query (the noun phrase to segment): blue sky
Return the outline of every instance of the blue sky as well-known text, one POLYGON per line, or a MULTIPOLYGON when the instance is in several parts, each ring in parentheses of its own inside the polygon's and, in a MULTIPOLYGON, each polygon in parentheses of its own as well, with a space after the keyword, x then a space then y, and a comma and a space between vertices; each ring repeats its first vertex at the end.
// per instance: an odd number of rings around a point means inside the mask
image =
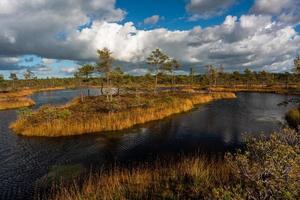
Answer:
POLYGON ((204 28, 222 23, 227 15, 240 16, 249 12, 253 4, 253 0, 242 0, 239 2, 235 3, 232 7, 227 9, 222 15, 217 16, 213 16, 209 18, 205 19, 201 19, 193 21, 188 20, 190 14, 186 12, 185 7, 188 1, 184 0, 143 0, 142 4, 140 0, 130 0, 128 1, 117 1, 117 6, 125 9, 128 13, 124 21, 131 21, 138 25, 139 28, 144 29, 150 29, 154 27, 159 27, 166 28, 172 30, 186 30, 191 29, 196 26, 200 26, 204 28), (159 15, 165 18, 154 25, 146 25, 142 23, 144 19, 148 17, 155 15, 159 15))
POLYGON ((3 1, 0 5, 0 46, 0 73, 8 77, 11 72, 17 73, 20 78, 26 69, 30 69, 39 77, 49 77, 54 76, 63 77, 72 76, 74 72, 80 65, 79 63, 94 62, 97 58, 95 51, 106 46, 113 51, 115 59, 120 63, 124 63, 124 70, 129 72, 142 68, 146 71, 145 58, 154 48, 159 48, 171 57, 178 59, 183 65, 182 71, 188 71, 189 66, 195 66, 197 72, 202 72, 206 64, 224 65, 226 71, 242 71, 246 68, 278 72, 291 70, 293 58, 300 52, 299 42, 300 22, 300 4, 298 0, 269 0, 162 0, 104 0, 74 0, 73 2, 56 0, 28 0, 15 5, 12 1, 3 1))

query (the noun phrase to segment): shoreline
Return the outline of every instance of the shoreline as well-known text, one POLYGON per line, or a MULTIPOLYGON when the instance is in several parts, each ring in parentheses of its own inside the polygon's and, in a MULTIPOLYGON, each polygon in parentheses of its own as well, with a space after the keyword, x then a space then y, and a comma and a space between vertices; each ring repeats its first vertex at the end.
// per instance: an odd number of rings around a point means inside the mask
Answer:
POLYGON ((202 94, 198 93, 174 94, 167 96, 170 94, 162 94, 142 97, 144 101, 150 100, 152 104, 148 106, 143 104, 136 106, 131 105, 132 101, 135 101, 136 95, 123 95, 119 102, 128 101, 128 105, 126 104, 125 108, 115 112, 95 111, 90 111, 92 106, 100 104, 106 100, 104 96, 88 98, 85 102, 81 102, 77 99, 63 106, 55 107, 49 107, 44 110, 40 109, 26 116, 22 116, 18 117, 17 121, 13 122, 10 127, 17 134, 25 136, 57 137, 78 135, 122 130, 130 128, 136 125, 165 118, 173 115, 191 110, 199 105, 222 99, 232 99, 237 97, 234 93, 224 92, 220 93, 202 94), (53 113, 53 117, 49 119, 49 113, 53 113), (47 118, 43 118, 47 112, 47 118), (84 108, 86 110, 79 110, 84 108))
POLYGON ((10 92, 4 93, 0 93, 0 111, 3 110, 8 110, 22 108, 33 106, 35 105, 35 101, 29 97, 35 93, 40 92, 50 91, 59 90, 63 90, 68 88, 66 87, 54 87, 52 88, 32 89, 30 89, 26 88, 21 90, 10 92))

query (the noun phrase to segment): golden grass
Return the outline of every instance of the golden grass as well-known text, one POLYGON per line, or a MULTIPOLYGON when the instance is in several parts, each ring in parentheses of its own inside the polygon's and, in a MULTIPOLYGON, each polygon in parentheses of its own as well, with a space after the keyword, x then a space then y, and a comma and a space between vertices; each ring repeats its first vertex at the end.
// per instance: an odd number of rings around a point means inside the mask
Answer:
POLYGON ((281 85, 263 86, 265 85, 249 85, 251 86, 243 85, 238 85, 231 87, 227 87, 220 85, 221 86, 211 87, 211 91, 218 92, 260 92, 275 93, 282 94, 299 95, 300 93, 300 88, 296 85, 294 84, 289 86, 288 90, 285 86, 281 85))
POLYGON ((5 93, 0 93, 0 99, 7 98, 22 97, 32 95, 34 92, 34 90, 30 89, 25 89, 23 90, 18 90, 5 93))
POLYGON ((123 169, 115 169, 105 173, 92 174, 86 178, 82 185, 75 182, 72 186, 60 185, 53 186, 54 195, 49 199, 56 200, 79 200, 84 199, 95 200, 99 199, 103 200, 128 199, 210 199, 214 188, 224 184, 230 180, 231 174, 230 167, 221 161, 212 162, 198 157, 194 157, 190 158, 182 158, 176 161, 166 161, 163 163, 170 163, 167 165, 162 163, 163 161, 157 162, 152 165, 137 167, 131 170, 123 169))
MULTIPOLYGON (((49 91, 60 90, 64 90, 70 87, 59 86, 57 87, 50 87, 46 88, 34 89, 34 92, 42 92, 49 91)), ((70 88, 72 88, 71 86, 70 88)))
POLYGON ((35 102, 27 96, 29 96, 33 94, 33 93, 47 91, 58 90, 62 90, 66 88, 64 87, 51 87, 53 88, 49 88, 35 89, 27 88, 20 90, 13 91, 4 93, 0 93, 0 110, 13 109, 27 107, 35 105, 35 102))
POLYGON ((32 99, 25 97, 13 97, 15 98, 0 99, 0 110, 14 109, 18 108, 27 107, 35 105, 35 103, 32 99))
MULTIPOLYGON (((128 108, 114 112, 90 112, 86 111, 80 112, 70 109, 70 107, 81 108, 89 107, 88 102, 81 102, 83 103, 76 102, 60 108, 56 108, 55 112, 58 113, 62 112, 65 113, 69 113, 70 116, 61 118, 57 118, 49 120, 39 120, 39 110, 28 117, 19 117, 10 127, 18 134, 26 136, 38 136, 53 137, 77 135, 88 133, 95 133, 105 131, 115 131, 129 128, 135 125, 155 120, 159 120, 174 114, 188 111, 192 109, 197 105, 206 103, 220 99, 228 99, 236 97, 234 93, 222 93, 202 94, 196 93, 181 95, 174 95, 166 98, 166 96, 162 94, 145 98, 145 100, 151 98, 156 102, 155 104, 147 107, 139 106, 128 108)), ((103 104, 103 98, 102 98, 95 104, 103 104)), ((125 97, 119 101, 126 101, 125 97)))

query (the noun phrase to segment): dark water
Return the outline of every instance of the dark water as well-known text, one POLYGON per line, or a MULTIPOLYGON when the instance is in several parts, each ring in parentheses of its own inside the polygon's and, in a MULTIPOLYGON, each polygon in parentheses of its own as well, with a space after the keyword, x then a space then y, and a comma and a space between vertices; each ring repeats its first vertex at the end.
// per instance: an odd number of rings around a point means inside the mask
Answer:
MULTIPOLYGON (((48 173, 50 167, 54 165, 80 164, 86 167, 98 168, 109 163, 118 162, 133 162, 144 161, 160 155, 175 155, 182 152, 188 153, 198 151, 206 155, 214 155, 238 148, 242 144, 243 138, 242 133, 256 135, 262 132, 269 133, 280 128, 284 122, 283 117, 289 107, 280 107, 276 105, 290 97, 281 95, 250 93, 239 93, 237 99, 231 100, 223 100, 202 106, 190 112, 173 116, 161 121, 153 122, 138 126, 126 131, 114 133, 102 133, 98 135, 89 135, 64 138, 30 138, 17 136, 10 131, 7 125, 16 118, 16 111, 0 111, 0 199, 31 199, 34 192, 34 183, 48 173)), ((37 103, 36 107, 45 104, 53 104, 64 103, 81 93, 77 90, 65 90, 40 93, 32 97, 37 103)), ((91 94, 95 95, 100 91, 92 90, 91 94)))

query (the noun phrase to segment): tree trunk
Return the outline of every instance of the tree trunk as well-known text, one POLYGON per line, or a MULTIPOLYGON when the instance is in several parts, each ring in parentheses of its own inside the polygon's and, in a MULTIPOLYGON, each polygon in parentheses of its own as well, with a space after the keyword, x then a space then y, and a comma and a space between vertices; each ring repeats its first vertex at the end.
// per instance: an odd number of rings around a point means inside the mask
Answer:
POLYGON ((106 80, 107 84, 106 82, 107 86, 106 86, 108 91, 106 91, 106 95, 108 103, 110 101, 109 98, 109 76, 107 72, 106 74, 106 80))
POLYGON ((172 89, 174 92, 175 88, 175 78, 173 70, 172 72, 172 89))
POLYGON ((85 101, 84 100, 83 90, 81 86, 81 79, 79 79, 79 83, 80 91, 81 95, 80 93, 81 98, 81 102, 85 101))
POLYGON ((155 80, 155 84, 154 93, 158 92, 157 91, 158 78, 158 74, 159 70, 158 71, 158 67, 156 64, 156 69, 155 80))
POLYGON ((102 80, 100 80, 101 82, 101 86, 100 91, 102 96, 104 94, 103 91, 103 86, 104 88, 102 80))

